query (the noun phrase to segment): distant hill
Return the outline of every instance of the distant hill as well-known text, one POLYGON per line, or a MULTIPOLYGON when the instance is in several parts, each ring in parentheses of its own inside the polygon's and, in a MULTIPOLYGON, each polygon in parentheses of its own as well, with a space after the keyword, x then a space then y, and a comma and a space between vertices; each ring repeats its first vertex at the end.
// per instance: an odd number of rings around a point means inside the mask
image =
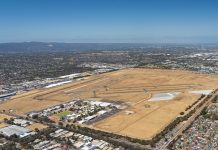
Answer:
POLYGON ((151 47, 151 44, 139 44, 121 43, 105 43, 107 44, 101 43, 57 43, 53 42, 49 43, 39 42, 26 42, 22 43, 0 43, 0 52, 34 52, 53 51, 76 51, 99 50, 109 50, 133 48, 147 47, 150 45, 151 47))
MULTIPOLYGON (((153 44, 125 43, 65 43, 47 42, 25 42, 21 43, 0 43, 0 52, 7 53, 14 53, 33 52, 48 52, 67 51, 84 51, 103 50, 131 50, 149 48, 161 48, 166 47, 170 48, 177 47, 184 47, 188 48, 187 47, 191 48, 196 47, 201 48, 202 44, 153 44)), ((217 44, 203 44, 204 46, 208 47, 212 46, 213 48, 218 46, 217 44)))

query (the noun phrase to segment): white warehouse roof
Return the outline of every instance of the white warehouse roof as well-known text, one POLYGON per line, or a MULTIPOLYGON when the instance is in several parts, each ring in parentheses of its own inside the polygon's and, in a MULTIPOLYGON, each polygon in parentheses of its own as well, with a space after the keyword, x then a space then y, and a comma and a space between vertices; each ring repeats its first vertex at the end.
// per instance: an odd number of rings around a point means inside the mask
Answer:
POLYGON ((22 137, 22 135, 24 135, 32 130, 26 128, 15 125, 10 125, 12 126, 5 127, 0 129, 0 134, 2 134, 9 137, 12 135, 16 134, 17 136, 22 137))

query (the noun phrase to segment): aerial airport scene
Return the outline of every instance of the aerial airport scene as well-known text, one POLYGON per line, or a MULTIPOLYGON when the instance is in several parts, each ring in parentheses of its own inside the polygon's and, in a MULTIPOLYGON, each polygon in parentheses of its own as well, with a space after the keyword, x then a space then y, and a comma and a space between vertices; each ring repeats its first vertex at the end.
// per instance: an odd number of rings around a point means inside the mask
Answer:
POLYGON ((25 1, 10 0, 0 2, 0 15, 5 23, 0 27, 3 31, 0 37, 0 150, 148 150, 184 150, 214 150, 218 149, 218 33, 216 17, 217 10, 215 6, 216 2, 211 0, 207 2, 181 1, 174 2, 148 1, 107 1, 101 2, 97 0, 89 1, 84 0, 80 2, 51 0, 39 1, 25 1), (161 18, 170 21, 173 25, 168 28, 161 18), (175 22, 179 21, 178 16, 186 22, 181 26, 175 22), (128 20, 137 22, 125 25, 128 20), (14 10, 9 13, 8 8, 13 6, 14 10), (24 22, 9 19, 10 18, 18 18, 24 22), (201 8, 205 8, 203 12, 196 14, 201 8), (202 23, 201 26, 195 26, 194 23, 202 23), (13 30, 11 24, 17 25, 13 30), (90 23, 89 16, 94 23, 90 23), (150 16, 158 20, 153 21, 150 16), (34 22, 27 22, 28 18, 34 22), (186 8, 187 12, 179 7, 186 8), (163 6, 169 10, 164 11, 163 6), (208 25, 201 22, 207 21, 208 25), (157 14, 153 13, 153 7, 157 14), (62 12, 56 12, 57 8, 62 12))

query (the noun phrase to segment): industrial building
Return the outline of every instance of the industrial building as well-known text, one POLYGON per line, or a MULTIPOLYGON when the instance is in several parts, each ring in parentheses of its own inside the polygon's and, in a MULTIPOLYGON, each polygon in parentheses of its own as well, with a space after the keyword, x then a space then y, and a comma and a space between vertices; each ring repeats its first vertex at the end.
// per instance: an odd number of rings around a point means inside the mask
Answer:
POLYGON ((1 134, 8 137, 13 136, 11 135, 16 135, 21 138, 31 134, 31 132, 30 134, 31 130, 26 128, 15 125, 10 125, 12 126, 8 126, 0 129, 0 134, 1 134))

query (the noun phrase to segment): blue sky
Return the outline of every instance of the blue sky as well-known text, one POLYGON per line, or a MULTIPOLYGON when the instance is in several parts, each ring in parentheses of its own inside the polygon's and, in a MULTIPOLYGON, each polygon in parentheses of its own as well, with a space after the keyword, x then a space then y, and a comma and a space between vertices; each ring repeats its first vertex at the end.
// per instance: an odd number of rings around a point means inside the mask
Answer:
POLYGON ((0 0, 0 42, 44 41, 69 42, 110 42, 154 43, 183 43, 202 42, 206 43, 211 42, 218 42, 218 0, 0 0))

